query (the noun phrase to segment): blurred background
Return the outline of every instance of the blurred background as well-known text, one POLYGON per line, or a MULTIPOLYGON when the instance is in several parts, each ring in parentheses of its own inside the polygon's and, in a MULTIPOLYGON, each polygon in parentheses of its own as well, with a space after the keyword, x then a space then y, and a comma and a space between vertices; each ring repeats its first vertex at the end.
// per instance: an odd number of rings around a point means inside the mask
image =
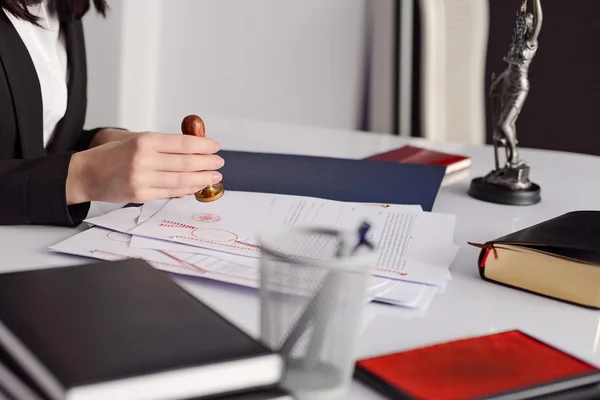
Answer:
MULTIPOLYGON (((390 134, 472 144, 489 143, 490 136, 485 94, 492 72, 499 73, 506 67, 502 59, 508 52, 520 0, 108 0, 111 10, 106 20, 90 12, 85 20, 89 75, 89 99, 88 126, 119 126, 134 130, 178 132, 180 119, 188 113, 390 134)), ((530 70, 531 92, 517 125, 520 146, 595 154, 600 154, 600 140, 595 113, 600 103, 600 53, 595 42, 600 35, 600 0, 559 1, 543 0, 544 20, 539 51, 530 70)))

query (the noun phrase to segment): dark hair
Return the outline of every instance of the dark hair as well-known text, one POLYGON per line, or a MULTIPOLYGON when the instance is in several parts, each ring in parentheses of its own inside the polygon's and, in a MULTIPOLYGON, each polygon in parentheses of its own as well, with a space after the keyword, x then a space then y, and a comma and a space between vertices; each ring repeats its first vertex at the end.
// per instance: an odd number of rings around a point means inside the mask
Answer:
MULTIPOLYGON (((89 10, 92 2, 99 13, 105 16, 108 6, 105 0, 48 0, 49 7, 58 15, 61 20, 66 21, 83 17, 89 10)), ((16 17, 30 22, 34 24, 38 24, 38 18, 28 11, 27 6, 39 4, 44 0, 0 0, 0 7, 12 14, 16 17)))

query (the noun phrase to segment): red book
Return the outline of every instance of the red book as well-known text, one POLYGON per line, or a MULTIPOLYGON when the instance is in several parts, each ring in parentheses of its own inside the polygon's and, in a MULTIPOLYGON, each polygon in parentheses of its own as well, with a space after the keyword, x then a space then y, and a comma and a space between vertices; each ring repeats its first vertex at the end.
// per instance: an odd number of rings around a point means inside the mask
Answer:
POLYGON ((420 164, 430 165, 447 166, 446 174, 450 174, 454 172, 466 169, 471 166, 471 162, 470 158, 466 156, 453 154, 407 145, 397 149, 368 157, 367 160, 420 164))
POLYGON ((458 340, 412 350, 365 359, 358 361, 355 374, 357 378, 392 399, 447 400, 501 399, 528 399, 560 392, 568 393, 568 399, 589 398, 600 398, 600 370, 594 366, 582 361, 519 331, 511 331, 502 333, 458 340), (594 395, 590 397, 579 397, 582 392, 589 396, 591 390, 594 395))

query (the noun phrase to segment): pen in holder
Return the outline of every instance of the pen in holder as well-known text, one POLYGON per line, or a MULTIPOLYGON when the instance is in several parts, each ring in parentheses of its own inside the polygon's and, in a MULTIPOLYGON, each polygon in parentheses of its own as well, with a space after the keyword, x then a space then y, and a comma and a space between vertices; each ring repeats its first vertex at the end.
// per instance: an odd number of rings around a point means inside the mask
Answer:
POLYGON ((284 227, 265 231, 260 235, 261 257, 261 338, 263 343, 283 357, 286 367, 282 386, 294 394, 296 399, 326 400, 342 399, 347 392, 354 368, 356 344, 371 268, 377 260, 375 250, 365 240, 364 224, 359 232, 347 232, 333 229, 309 227, 284 227))

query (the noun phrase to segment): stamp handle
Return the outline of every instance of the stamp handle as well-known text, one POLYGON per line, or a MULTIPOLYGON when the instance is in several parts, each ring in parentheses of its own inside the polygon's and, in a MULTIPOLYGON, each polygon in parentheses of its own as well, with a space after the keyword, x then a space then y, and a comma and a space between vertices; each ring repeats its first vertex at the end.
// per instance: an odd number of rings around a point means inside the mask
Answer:
POLYGON ((181 129, 183 134, 186 135, 201 137, 206 137, 205 125, 203 120, 199 116, 195 115, 187 115, 183 120, 181 124, 181 129))

